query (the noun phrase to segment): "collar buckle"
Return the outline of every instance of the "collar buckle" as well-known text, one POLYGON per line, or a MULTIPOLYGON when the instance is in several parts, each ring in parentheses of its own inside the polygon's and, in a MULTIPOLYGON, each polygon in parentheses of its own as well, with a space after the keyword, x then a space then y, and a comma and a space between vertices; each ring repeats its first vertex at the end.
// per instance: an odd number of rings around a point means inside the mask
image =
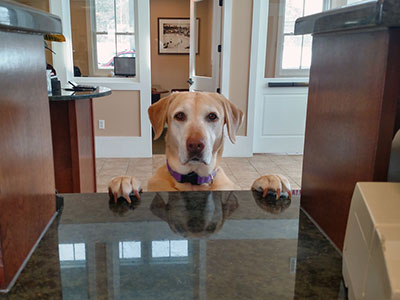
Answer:
POLYGON ((193 185, 198 185, 198 176, 195 172, 191 172, 191 173, 183 175, 182 176, 180 182, 183 183, 191 183, 193 185))

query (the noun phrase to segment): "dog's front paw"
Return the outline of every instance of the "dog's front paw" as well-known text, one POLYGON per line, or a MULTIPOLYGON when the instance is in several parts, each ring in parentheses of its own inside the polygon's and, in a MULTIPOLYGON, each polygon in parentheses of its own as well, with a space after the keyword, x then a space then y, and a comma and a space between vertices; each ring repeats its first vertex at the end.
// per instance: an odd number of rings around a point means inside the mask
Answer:
POLYGON ((269 191, 276 192, 276 199, 279 199, 281 195, 281 192, 285 192, 288 194, 288 198, 291 199, 291 189, 290 184, 288 180, 285 176, 281 175, 264 175, 255 180, 252 185, 252 190, 263 193, 263 197, 264 199, 267 195, 269 191))
POLYGON ((128 202, 128 203, 132 203, 129 196, 132 192, 138 200, 139 198, 140 200, 140 194, 138 194, 142 191, 140 182, 136 179, 134 177, 128 176, 120 176, 112 178, 108 186, 108 189, 110 197, 113 197, 115 203, 116 203, 118 198, 121 197, 125 198, 128 202))

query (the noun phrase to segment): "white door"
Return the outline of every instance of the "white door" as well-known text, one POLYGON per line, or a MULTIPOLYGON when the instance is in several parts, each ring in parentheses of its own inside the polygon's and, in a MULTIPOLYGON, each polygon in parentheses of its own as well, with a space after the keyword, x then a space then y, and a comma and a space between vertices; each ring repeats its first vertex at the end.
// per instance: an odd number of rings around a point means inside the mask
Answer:
POLYGON ((269 87, 270 83, 298 82, 302 79, 272 79, 264 78, 263 83, 259 89, 259 95, 256 99, 255 106, 255 116, 254 139, 253 149, 254 153, 275 153, 302 154, 304 146, 305 127, 308 87, 269 87))
MULTIPOLYGON (((255 78, 254 89, 254 114, 253 153, 303 153, 308 92, 308 77, 303 66, 308 66, 310 57, 305 55, 312 50, 309 42, 311 38, 293 35, 294 20, 299 16, 291 16, 302 9, 309 0, 299 1, 278 1, 254 0, 253 22, 253 36, 252 53, 256 56, 251 65, 251 71, 255 78), (295 6, 295 9, 288 5, 295 6)), ((312 3, 322 2, 324 0, 317 0, 312 3)))
POLYGON ((218 92, 220 81, 219 70, 220 72, 220 58, 221 50, 220 46, 221 34, 221 13, 222 9, 220 5, 220 1, 212 0, 190 0, 190 43, 189 66, 189 77, 188 82, 190 85, 190 91, 201 91, 218 92))

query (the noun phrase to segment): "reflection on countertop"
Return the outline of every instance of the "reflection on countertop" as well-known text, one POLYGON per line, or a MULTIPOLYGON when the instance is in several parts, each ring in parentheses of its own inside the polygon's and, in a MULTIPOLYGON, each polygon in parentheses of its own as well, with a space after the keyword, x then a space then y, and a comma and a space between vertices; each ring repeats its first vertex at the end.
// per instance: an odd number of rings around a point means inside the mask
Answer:
POLYGON ((261 199, 258 194, 247 191, 228 192, 179 192, 143 193, 140 201, 133 199, 131 206, 123 201, 113 204, 107 194, 64 194, 64 208, 43 239, 9 295, 0 295, 1 299, 175 299, 346 299, 341 273, 341 256, 299 208, 299 195, 290 200, 282 198, 277 202, 272 199, 261 199))

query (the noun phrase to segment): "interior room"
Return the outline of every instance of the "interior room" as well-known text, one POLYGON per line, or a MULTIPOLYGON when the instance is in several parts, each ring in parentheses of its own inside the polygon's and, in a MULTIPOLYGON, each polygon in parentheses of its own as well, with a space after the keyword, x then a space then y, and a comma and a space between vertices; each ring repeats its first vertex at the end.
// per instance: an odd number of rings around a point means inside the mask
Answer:
POLYGON ((0 299, 362 299, 397 299, 400 295, 399 261, 400 221, 400 29, 400 6, 396 0, 113 0, 0 0, 0 125, 0 299))

